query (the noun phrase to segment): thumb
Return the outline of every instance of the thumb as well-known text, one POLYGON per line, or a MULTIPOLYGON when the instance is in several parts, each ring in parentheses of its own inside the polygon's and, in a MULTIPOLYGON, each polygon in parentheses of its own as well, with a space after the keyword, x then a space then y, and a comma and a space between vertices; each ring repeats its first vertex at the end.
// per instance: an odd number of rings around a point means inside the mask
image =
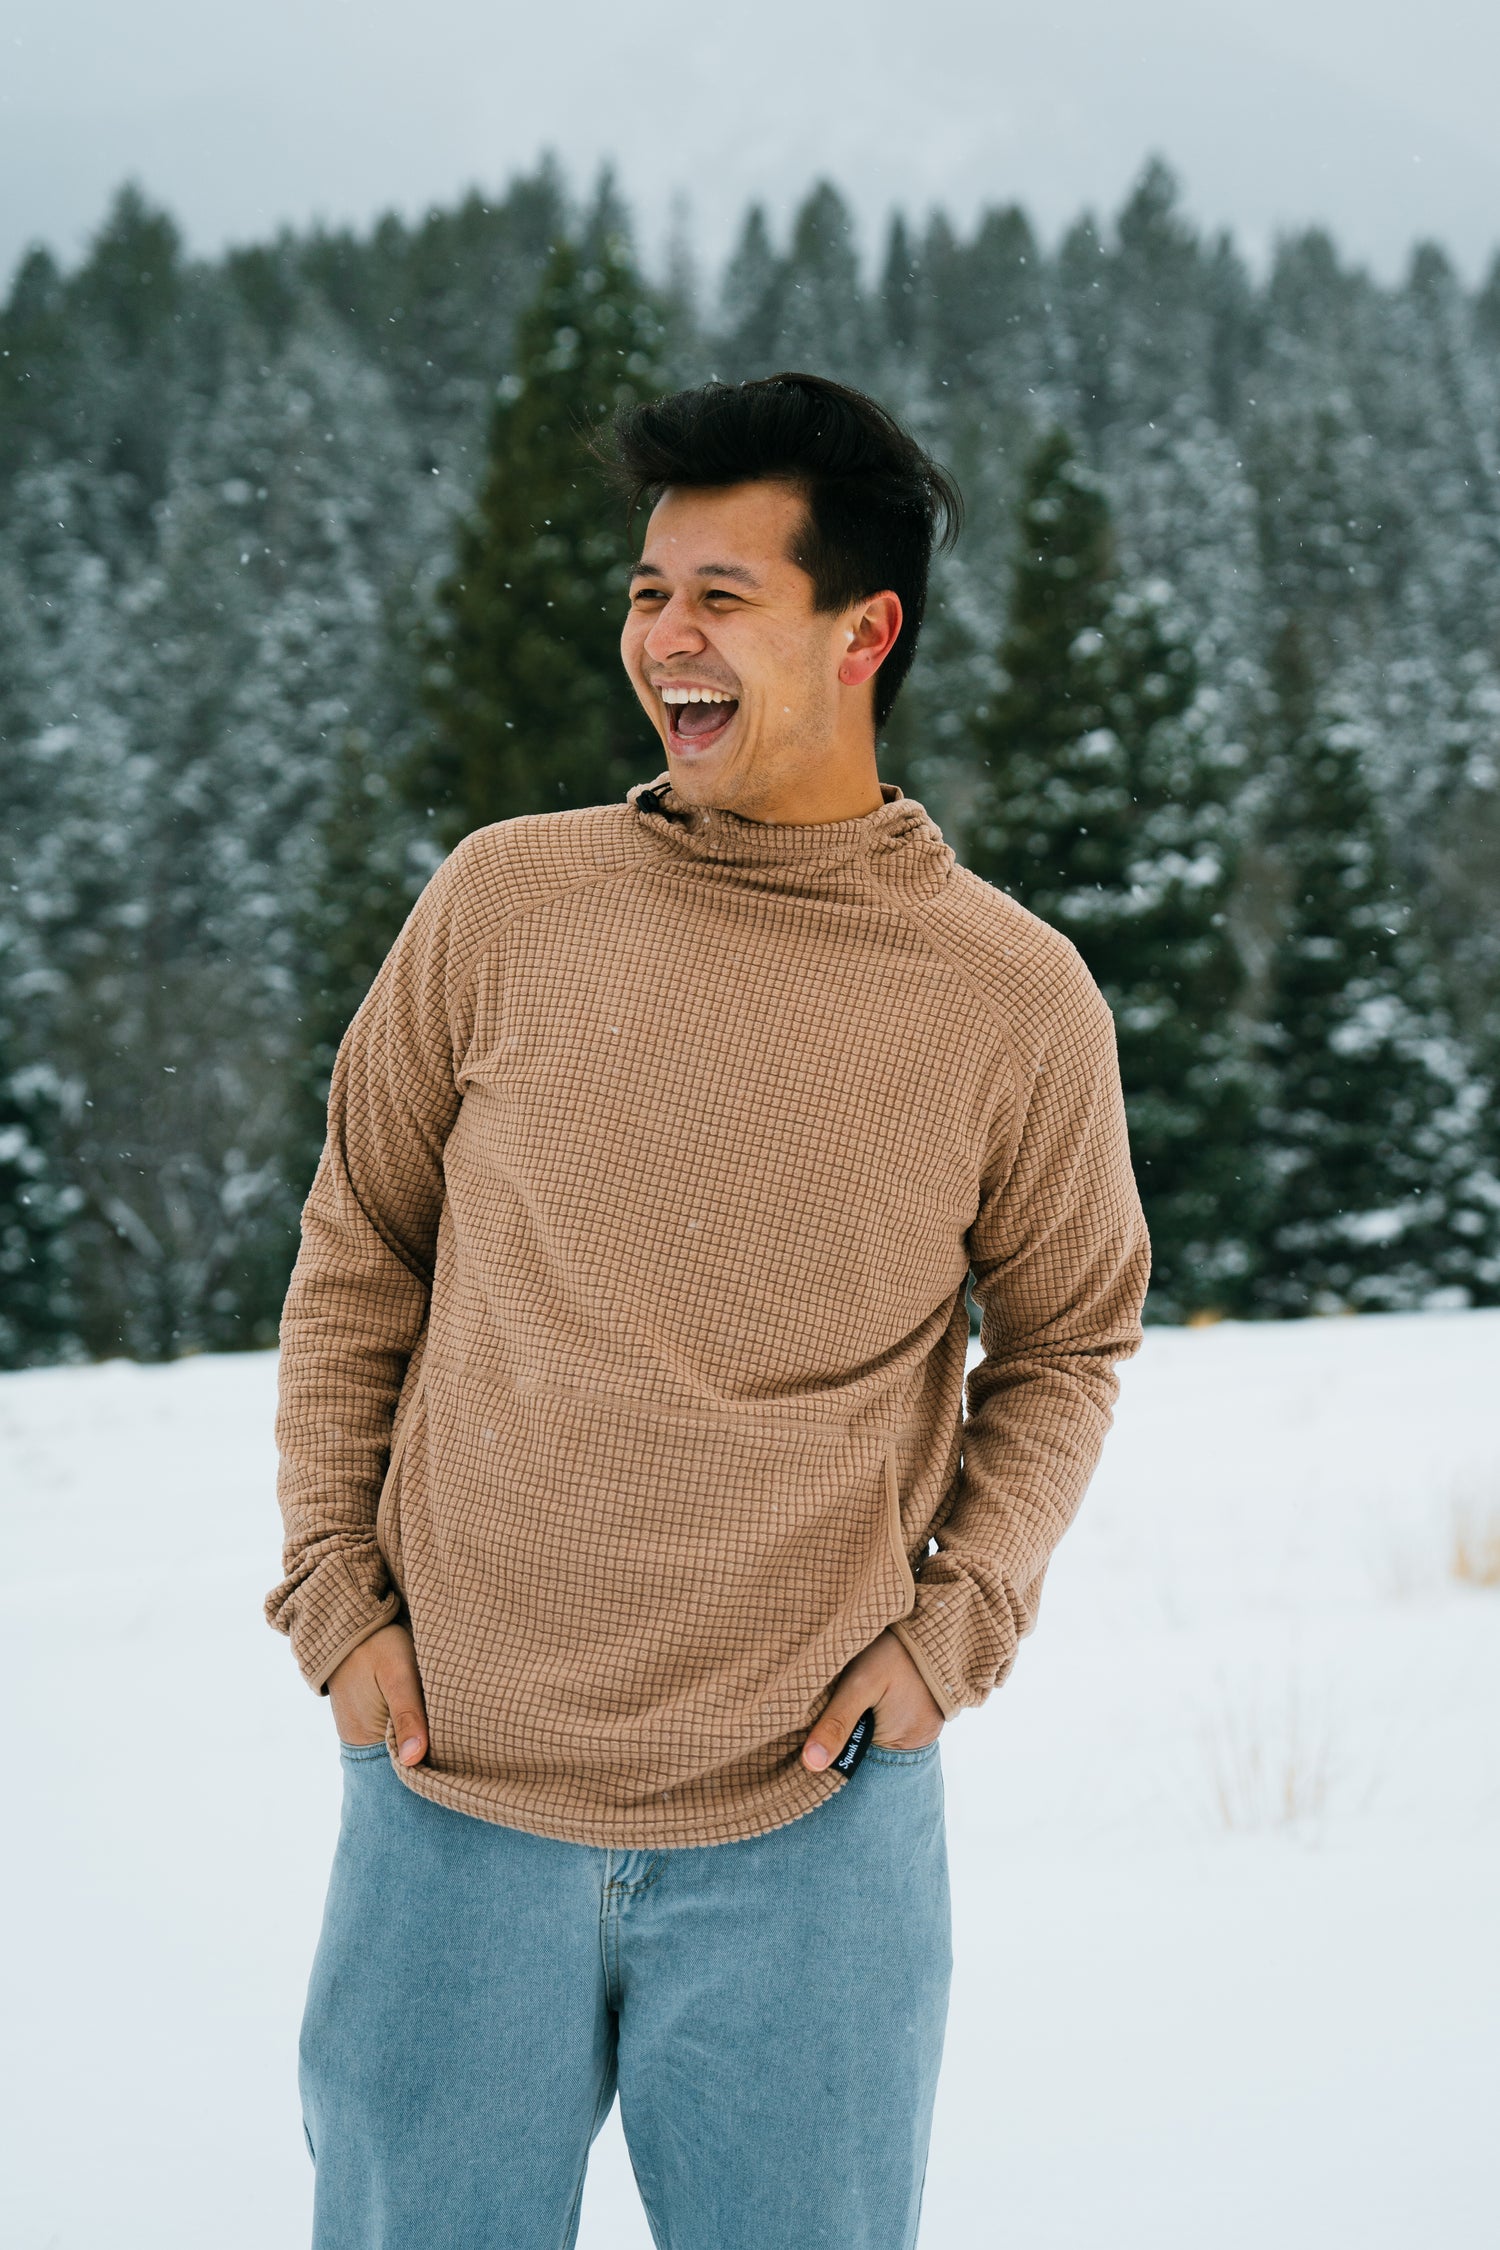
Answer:
POLYGON ((825 1769, 843 1749, 855 1724, 871 1701, 867 1683, 856 1680, 839 1684, 804 1745, 802 1757, 806 1766, 818 1771, 825 1769))
POLYGON ((414 1765, 426 1755, 430 1745, 423 1693, 414 1655, 409 1645, 404 1649, 397 1648, 385 1655, 377 1674, 377 1683, 387 1705, 396 1740, 399 1761, 404 1765, 414 1765))

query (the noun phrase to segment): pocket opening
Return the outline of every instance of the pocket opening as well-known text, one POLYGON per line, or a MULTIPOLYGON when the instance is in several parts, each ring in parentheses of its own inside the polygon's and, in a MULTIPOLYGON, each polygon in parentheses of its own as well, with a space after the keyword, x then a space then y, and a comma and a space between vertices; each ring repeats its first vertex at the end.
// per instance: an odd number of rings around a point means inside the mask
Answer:
POLYGON ((891 1435, 886 1442, 884 1454, 884 1470, 887 1507, 887 1532, 889 1544, 901 1574, 906 1594, 906 1609, 902 1614, 909 1615, 916 1605, 916 1585, 909 1558, 905 1547, 900 1508, 900 1491, 897 1461, 897 1439, 891 1435))
POLYGON ((932 1742, 917 1749, 907 1750, 872 1744, 866 1754, 867 1761, 895 1765, 914 1765, 923 1763, 933 1758, 938 1752, 941 1736, 932 1742))
POLYGON ((414 1428, 422 1414, 425 1401, 425 1385, 420 1370, 405 1415, 395 1434, 377 1506, 375 1525, 376 1543, 385 1560, 393 1585, 404 1600, 406 1589, 403 1581, 400 1523, 400 1484, 402 1467, 414 1428))

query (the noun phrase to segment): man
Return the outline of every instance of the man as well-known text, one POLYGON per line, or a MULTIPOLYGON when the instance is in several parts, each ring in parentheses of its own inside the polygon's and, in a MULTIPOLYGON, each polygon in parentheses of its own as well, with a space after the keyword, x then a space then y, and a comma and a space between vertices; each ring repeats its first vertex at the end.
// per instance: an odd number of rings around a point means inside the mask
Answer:
POLYGON ((286 1580, 267 1603, 346 1744, 345 1814, 303 2033, 303 2107, 317 2170, 316 2250, 563 2250, 575 2240, 587 2151, 615 2093, 655 2240, 680 2250, 906 2250, 915 2238, 947 1999, 949 1938, 938 1732, 1004 1678, 1107 1429, 1117 1360, 1136 1349, 1147 1264, 1106 1007, 1068 943, 962 869, 923 809, 877 778, 875 740, 915 651, 934 536, 958 497, 909 436, 871 401, 829 382, 792 375, 680 393, 616 418, 619 473, 650 508, 621 653, 668 769, 619 805, 503 822, 468 837, 425 890, 344 1042, 281 1338, 286 1580), (961 1407, 972 1272, 985 1353, 961 1407))

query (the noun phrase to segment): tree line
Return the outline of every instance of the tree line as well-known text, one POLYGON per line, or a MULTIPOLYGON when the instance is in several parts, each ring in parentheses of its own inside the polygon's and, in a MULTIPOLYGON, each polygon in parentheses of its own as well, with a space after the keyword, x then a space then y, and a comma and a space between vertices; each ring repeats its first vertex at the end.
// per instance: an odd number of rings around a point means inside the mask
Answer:
POLYGON ((682 252, 648 279, 610 180, 579 204, 551 166, 453 209, 192 260, 168 216, 126 190, 73 272, 32 251, 0 312, 0 751, 7 781, 0 916, 0 1364, 123 1351, 146 1357, 272 1341, 336 1042, 422 880, 458 836, 485 819, 614 797, 661 764, 615 654, 629 537, 580 436, 622 394, 804 365, 863 384, 908 418, 965 485, 970 529, 938 570, 921 657, 881 747, 882 769, 932 808, 962 856, 1077 942, 1115 1009, 1134 1149, 1158 1256, 1149 1312, 1161 1320, 1485 1303, 1500 1300, 1500 890, 1500 269, 1471 291, 1430 244, 1391 288, 1346 265, 1321 232, 1285 240, 1263 277, 1187 221, 1169 173, 1153 163, 1110 225, 1085 217, 1048 248, 1016 207, 987 211, 969 234, 895 218, 868 279, 851 213, 828 185, 808 197, 781 245, 754 209, 723 272, 706 283, 682 252))

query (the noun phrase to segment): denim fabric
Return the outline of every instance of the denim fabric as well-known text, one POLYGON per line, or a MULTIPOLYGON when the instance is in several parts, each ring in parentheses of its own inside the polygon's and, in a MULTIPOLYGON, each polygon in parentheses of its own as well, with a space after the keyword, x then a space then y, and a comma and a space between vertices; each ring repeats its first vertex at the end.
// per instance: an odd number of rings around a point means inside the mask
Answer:
POLYGON ((845 1786, 816 1810, 766 1835, 706 1847, 611 1851, 550 1839, 443 1808, 404 1787, 383 1746, 344 1749, 345 1809, 301 2038, 303 2113, 316 2167, 314 2250, 572 2250, 589 2150, 618 2088, 626 2139, 654 2239, 662 2250, 910 2250, 915 2241, 950 1982, 949 1906, 939 1745, 913 1753, 872 1748, 845 1786))

